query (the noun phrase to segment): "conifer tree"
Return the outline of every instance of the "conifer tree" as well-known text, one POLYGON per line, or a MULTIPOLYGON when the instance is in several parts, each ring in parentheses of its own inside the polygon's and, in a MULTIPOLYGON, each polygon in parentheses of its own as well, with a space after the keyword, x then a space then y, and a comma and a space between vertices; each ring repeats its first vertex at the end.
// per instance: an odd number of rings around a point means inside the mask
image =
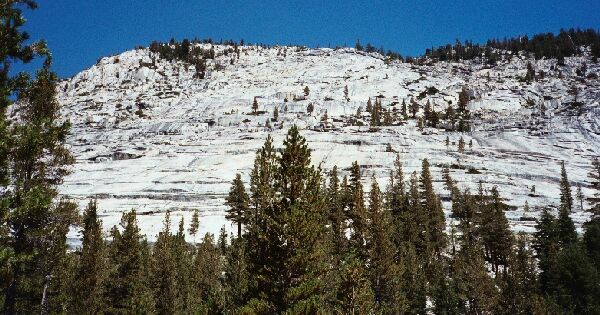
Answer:
POLYGON ((448 107, 446 108, 445 119, 451 124, 451 128, 454 129, 455 119, 455 112, 453 107, 452 104, 448 104, 448 107))
POLYGON ((403 271, 401 279, 402 281, 402 289, 404 294, 408 300, 406 313, 413 314, 425 314, 427 307, 427 278, 422 264, 422 260, 419 256, 417 251, 412 243, 404 241, 400 247, 400 257, 402 257, 402 261, 403 271))
POLYGON ((408 118, 408 114, 406 101, 404 100, 403 99, 401 110, 401 114, 403 118, 403 120, 407 120, 408 118))
POLYGON ((490 202, 484 205, 481 210, 480 225, 478 231, 484 250, 487 261, 491 263, 493 271, 497 273, 500 265, 506 267, 512 247, 512 234, 509 228, 508 221, 504 214, 505 205, 501 201, 499 193, 495 185, 491 191, 490 202))
POLYGON ((533 247, 536 253, 536 257, 538 261, 538 267, 540 271, 539 279, 540 287, 540 291, 545 294, 549 289, 549 284, 552 274, 552 269, 555 263, 557 254, 559 249, 556 228, 556 220, 550 213, 547 208, 544 208, 540 218, 537 222, 534 237, 533 247))
POLYGON ((109 307, 106 311, 110 313, 150 313, 154 311, 154 303, 152 294, 149 284, 149 256, 147 244, 140 235, 135 212, 132 210, 123 214, 120 225, 123 231, 119 231, 115 225, 111 231, 111 235, 112 241, 109 247, 109 259, 111 266, 109 277, 107 281, 106 296, 109 307))
POLYGON ((248 297, 248 293, 250 285, 251 277, 248 271, 245 240, 241 238, 231 238, 231 244, 227 250, 225 259, 223 287, 225 299, 224 304, 224 309, 229 310, 236 310, 244 305, 248 297))
POLYGON ((314 110, 314 106, 313 103, 309 103, 307 107, 307 112, 310 116, 312 114, 314 110))
POLYGON ((273 111, 273 119, 274 121, 278 121, 279 116, 279 112, 277 107, 275 107, 273 111))
POLYGON ((230 207, 228 208, 226 218, 236 224, 237 224, 237 234, 239 238, 242 233, 242 224, 247 224, 249 217, 249 197, 245 190, 244 184, 239 173, 238 173, 233 181, 227 198, 225 203, 230 207))
POLYGON ((424 120, 427 125, 430 125, 432 110, 431 104, 429 99, 428 99, 425 105, 424 110, 424 120))
POLYGON ((194 239, 194 244, 196 241, 196 234, 198 233, 199 225, 199 213, 198 209, 194 209, 190 225, 188 231, 192 236, 194 239))
POLYGON ((278 159, 277 186, 281 197, 279 207, 282 214, 280 222, 284 223, 282 237, 285 243, 284 248, 284 295, 285 309, 291 312, 311 313, 324 311, 327 292, 324 291, 325 285, 320 277, 326 272, 327 264, 325 255, 329 252, 326 246, 326 225, 325 198, 320 186, 321 180, 320 171, 310 165, 310 151, 304 138, 300 135, 297 127, 293 126, 289 131, 283 143, 284 147, 278 159))
POLYGON ((221 261, 220 250, 215 244, 214 237, 210 234, 206 234, 201 242, 197 246, 192 268, 191 286, 194 293, 192 297, 193 303, 193 313, 210 314, 219 313, 223 306, 223 289, 220 281, 222 268, 221 261))
POLYGON ((344 88, 344 99, 347 101, 345 102, 349 102, 350 101, 349 94, 348 86, 346 85, 344 88))
POLYGON ((478 314, 493 313, 498 301, 498 293, 493 281, 485 267, 483 250, 477 245, 470 245, 463 243, 460 249, 454 258, 452 265, 451 272, 456 288, 459 299, 460 313, 467 314, 478 314))
POLYGON ((410 104, 410 111, 413 119, 416 119, 416 114, 418 113, 419 109, 419 104, 413 99, 411 99, 410 104))
POLYGON ((560 199, 561 203, 560 207, 566 209, 567 213, 571 213, 573 209, 573 200, 570 183, 568 179, 564 163, 564 160, 561 164, 561 169, 560 192, 560 199))
POLYGON ((536 79, 535 71, 531 62, 528 62, 527 65, 527 72, 525 77, 525 81, 528 83, 530 83, 536 79))
POLYGON ((369 98, 366 105, 366 111, 372 115, 373 113, 373 107, 370 96, 369 98))
POLYGON ((416 251, 423 257, 428 257, 430 248, 429 246, 430 236, 428 214, 423 205, 422 199, 422 195, 419 189, 419 179, 416 172, 413 172, 409 182, 408 197, 408 203, 410 211, 405 212, 403 221, 405 225, 403 228, 403 239, 408 242, 414 245, 416 251))
POLYGON ((107 307, 104 297, 104 291, 108 268, 106 246, 102 230, 102 222, 98 219, 97 210, 97 202, 93 199, 88 205, 84 212, 83 220, 82 247, 78 252, 79 256, 79 260, 76 267, 74 281, 72 289, 72 300, 70 310, 75 313, 98 313, 102 311, 107 307))
MULTIPOLYGON (((600 197, 600 158, 596 157, 592 161, 592 170, 589 172, 588 177, 590 179, 592 187, 595 191, 594 196, 596 197, 600 197)), ((592 205, 590 212, 595 215, 600 215, 600 201, 592 201, 592 205)), ((595 200, 600 200, 599 198, 595 200)))
POLYGON ((384 206, 382 200, 382 194, 376 181, 373 177, 371 189, 369 195, 369 223, 367 241, 367 245, 369 256, 369 272, 375 298, 376 305, 378 310, 383 313, 403 313, 406 309, 406 297, 403 295, 400 278, 402 274, 402 270, 395 260, 396 251, 392 236, 390 232, 393 229, 391 213, 384 206))
POLYGON ((461 136, 458 143, 458 152, 462 154, 464 153, 465 149, 465 142, 462 136, 461 136))
POLYGON ((253 114, 255 114, 256 116, 258 109, 259 105, 258 104, 257 97, 255 96, 253 100, 252 107, 253 114))
MULTIPOLYGON (((73 159, 65 145, 66 138, 69 131, 69 122, 59 122, 59 104, 56 98, 57 77, 51 70, 51 56, 44 42, 25 43, 29 36, 22 30, 25 20, 22 14, 23 9, 33 9, 37 7, 36 2, 16 0, 3 3, 0 11, 2 42, 0 52, 0 261, 3 270, 0 274, 0 292, 3 296, 2 306, 4 313, 52 312, 63 305, 49 305, 60 295, 68 258, 66 251, 66 234, 76 218, 76 207, 65 199, 59 200, 56 187, 68 173, 68 166, 73 163, 73 159), (33 79, 24 74, 11 77, 11 67, 17 63, 27 63, 39 56, 44 57, 43 66, 36 73, 33 79), (7 107, 12 105, 17 116, 9 122, 6 116, 7 107)), ((66 299, 60 298, 60 304, 64 303, 66 299)))
POLYGON ((459 98, 457 107, 457 111, 459 122, 458 131, 465 132, 470 130, 469 122, 470 116, 469 111, 467 107, 470 100, 469 92, 464 86, 459 94, 459 98))
POLYGON ((376 308, 374 294, 367 274, 364 268, 362 260, 350 253, 343 261, 341 275, 342 275, 336 298, 338 302, 336 309, 337 313, 360 314, 368 314, 373 312, 376 308))
POLYGON ((422 164, 422 169, 419 183, 421 198, 421 205, 427 214, 427 229, 429 237, 428 245, 431 250, 434 257, 439 257, 446 245, 445 226, 445 218, 442 207, 441 202, 435 193, 429 168, 429 163, 427 159, 423 159, 422 164))
POLYGON ((338 175, 337 166, 334 166, 330 173, 329 184, 327 191, 327 196, 329 216, 329 220, 331 223, 331 230, 334 253, 341 254, 345 249, 346 238, 345 234, 346 226, 344 210, 344 199, 343 192, 341 189, 338 175))
POLYGON ((366 259, 365 236, 368 224, 367 212, 364 200, 364 192, 361 180, 360 167, 357 162, 353 162, 351 169, 350 185, 351 197, 349 210, 350 226, 351 230, 349 242, 351 249, 355 251, 359 259, 366 259))
POLYGON ((310 92, 310 90, 308 86, 305 86, 303 90, 305 97, 308 97, 310 92))
POLYGON ((175 313, 184 311, 182 296, 180 295, 177 277, 177 269, 175 264, 174 249, 174 238, 170 228, 171 223, 170 218, 170 214, 168 211, 165 215, 163 230, 159 233, 154 247, 152 252, 151 263, 151 280, 156 310, 159 313, 175 313))
POLYGON ((541 298, 537 295, 537 287, 536 265, 531 247, 528 241, 528 236, 521 232, 516 238, 515 244, 508 259, 510 268, 497 279, 500 283, 501 293, 501 297, 499 303, 499 312, 503 314, 530 313, 535 313, 535 302, 541 298))
POLYGON ((576 193, 576 197, 579 203, 579 207, 581 211, 585 211, 584 210, 583 202, 585 198, 582 191, 580 183, 579 185, 578 183, 576 193))
POLYGON ((600 295, 600 279, 598 271, 590 260, 582 246, 578 244, 570 244, 563 248, 557 255, 556 262, 549 285, 549 295, 551 303, 558 305, 561 313, 586 314, 590 314, 597 313, 600 309, 600 301, 597 300, 600 295))

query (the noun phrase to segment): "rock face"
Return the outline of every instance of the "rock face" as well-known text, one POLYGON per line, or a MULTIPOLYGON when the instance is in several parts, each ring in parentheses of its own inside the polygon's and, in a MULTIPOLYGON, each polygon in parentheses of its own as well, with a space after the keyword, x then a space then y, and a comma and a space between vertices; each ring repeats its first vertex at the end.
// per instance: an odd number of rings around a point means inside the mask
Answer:
MULTIPOLYGON (((139 211, 141 227, 151 238, 162 225, 163 213, 168 210, 188 221, 194 208, 201 209, 201 232, 217 232, 224 224, 228 230, 231 226, 224 218, 224 197, 231 181, 239 171, 247 180, 255 152, 271 133, 279 146, 288 127, 295 124, 301 127, 313 152, 312 160, 326 171, 335 165, 345 170, 355 160, 361 164, 365 180, 374 176, 385 186, 395 153, 388 149, 401 153, 407 175, 419 170, 422 158, 429 158, 438 193, 444 194, 440 171, 443 164, 451 165, 452 175, 461 185, 475 188, 479 180, 489 189, 495 184, 515 209, 506 213, 514 229, 531 231, 539 207, 558 203, 559 162, 564 160, 573 184, 580 184, 585 195, 592 197, 587 178, 591 157, 600 155, 600 82, 592 76, 600 73, 600 67, 584 57, 566 58, 566 66, 557 66, 555 60, 534 60, 517 56, 494 67, 489 67, 476 62, 431 64, 422 66, 386 61, 381 55, 358 52, 353 49, 308 49, 297 47, 268 48, 243 46, 239 57, 224 53, 228 46, 214 46, 217 57, 210 61, 206 79, 194 79, 194 66, 162 60, 145 48, 101 59, 96 65, 61 83, 59 95, 64 117, 74 123, 69 143, 78 161, 62 188, 62 193, 83 203, 94 196, 98 198, 106 226, 117 224, 122 211, 134 208, 139 211), (415 100, 421 105, 417 117, 422 117, 424 104, 429 101, 436 112, 444 112, 450 103, 456 108, 459 90, 468 86, 472 99, 469 105, 473 119, 472 131, 467 133, 450 132, 432 128, 418 128, 416 120, 394 120, 394 125, 373 130, 368 127, 367 100, 380 100, 384 108, 399 114, 403 101, 415 100), (528 84, 522 81, 529 60, 544 77, 528 84), (457 143, 462 135, 467 145, 464 153, 457 152, 457 143), (583 78, 574 74, 585 62, 588 66, 583 78), (527 200, 533 211, 524 215, 521 209, 527 200), (259 106, 256 114, 251 110, 255 96, 259 106), (353 121, 364 122, 367 126, 351 126, 353 121), (309 96, 304 96, 304 86, 310 87, 309 96), (312 103, 314 110, 309 114, 306 107, 312 103), (360 106, 362 117, 354 117, 360 106), (272 119, 275 108, 279 119, 272 119)), ((580 225, 587 217, 578 210, 572 217, 580 225)))

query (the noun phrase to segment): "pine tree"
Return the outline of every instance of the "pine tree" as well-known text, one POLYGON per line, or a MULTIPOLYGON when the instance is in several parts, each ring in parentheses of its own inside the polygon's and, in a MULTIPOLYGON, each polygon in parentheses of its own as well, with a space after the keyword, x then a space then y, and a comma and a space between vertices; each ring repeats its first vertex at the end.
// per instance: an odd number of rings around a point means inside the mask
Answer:
POLYGON ((455 112, 453 107, 452 104, 448 104, 448 107, 446 108, 445 119, 451 124, 451 128, 454 129, 455 119, 455 112))
POLYGON ((432 110, 431 104, 429 99, 428 99, 425 105, 424 110, 424 120, 427 125, 430 125, 432 110))
POLYGON ((406 309, 406 298, 403 294, 401 286, 400 278, 402 274, 402 269, 395 261, 396 249, 390 232, 393 228, 391 213, 384 206, 382 202, 382 194, 376 181, 373 177, 371 189, 369 195, 369 221, 367 241, 367 245, 369 256, 369 273, 377 307, 380 312, 385 313, 403 313, 406 309))
POLYGON ((459 299, 460 313, 467 314, 479 314, 492 313, 496 307, 498 299, 498 294, 493 281, 485 267, 483 250, 478 245, 472 246, 465 243, 461 245, 459 252, 455 255, 452 263, 451 274, 454 281, 459 299))
POLYGON ((278 121, 279 116, 279 112, 277 107, 275 107, 273 111, 273 119, 274 121, 278 121))
POLYGON ((249 219, 249 197, 245 190, 244 184, 239 173, 238 173, 233 181, 227 198, 225 203, 230 207, 228 208, 226 218, 236 224, 237 224, 237 232, 239 238, 242 233, 242 225, 247 223, 249 219))
POLYGON ((349 94, 348 86, 346 85, 344 88, 343 92, 344 94, 344 99, 348 102, 350 101, 349 94))
POLYGON ((419 104, 413 99, 411 99, 410 104, 410 111, 413 119, 416 119, 416 114, 418 113, 419 109, 419 104))
POLYGON ((425 314, 427 307, 427 278, 423 268, 422 261, 418 254, 418 252, 410 242, 403 242, 400 248, 400 257, 401 257, 404 270, 401 276, 403 293, 408 299, 408 307, 405 313, 412 314, 425 314))
MULTIPOLYGON (((594 196, 600 197, 600 158, 596 157, 592 160, 592 169, 588 175, 589 180, 590 179, 592 187, 595 191, 594 196)), ((600 216, 600 201, 595 201, 597 202, 592 202, 592 207, 590 211, 596 216, 600 216)), ((600 43, 599 46, 600 48, 600 43)), ((598 200, 600 199, 595 199, 598 200)))
POLYGON ((372 115, 373 113, 373 104, 372 106, 371 98, 369 98, 366 105, 366 111, 372 115))
POLYGON ((505 205, 501 201, 499 193, 496 186, 494 186, 489 197, 490 202, 484 205, 481 211, 480 226, 478 231, 487 261, 491 263, 493 269, 497 274, 500 265, 506 267, 512 247, 512 234, 509 228, 508 221, 504 214, 505 205))
POLYGON ((436 129, 439 122, 439 116, 438 112, 435 109, 435 107, 432 107, 432 110, 430 116, 430 125, 436 129))
POLYGON ((407 105, 405 100, 403 100, 401 110, 401 114, 403 118, 403 120, 407 120, 408 118, 407 105))
POLYGON ((201 242, 197 245, 196 254, 193 261, 191 283, 194 294, 192 298, 193 302, 193 313, 210 314, 219 313, 223 306, 223 289, 220 281, 221 275, 221 258, 219 249, 215 244, 214 237, 210 234, 206 234, 201 242))
POLYGON ((322 123, 323 122, 327 122, 328 120, 327 109, 321 118, 322 123))
POLYGON ((579 185, 578 183, 576 193, 576 197, 579 203, 579 205, 580 211, 584 211, 583 202, 585 198, 582 191, 580 183, 579 185))
POLYGON ((433 188, 432 180, 429 168, 429 163, 427 159, 423 159, 421 175, 419 179, 420 183, 419 184, 421 199, 421 205, 427 214, 427 230, 429 238, 428 241, 428 247, 431 249, 434 259, 439 257, 446 245, 445 226, 445 218, 442 207, 441 202, 437 196, 433 188))
POLYGON ((231 243, 226 253, 224 272, 224 282, 223 286, 225 298, 224 307, 227 310, 235 310, 243 306, 247 299, 250 285, 251 277, 248 270, 246 251, 246 245, 243 239, 239 238, 232 238, 231 243))
POLYGON ((499 303, 499 312, 503 314, 531 313, 535 313, 535 301, 540 299, 536 292, 538 288, 537 284, 536 269, 536 265, 531 247, 528 241, 528 236, 522 233, 516 236, 516 242, 508 259, 510 268, 497 279, 500 283, 501 293, 501 297, 499 303))
POLYGON ((192 235, 194 239, 194 244, 195 242, 196 234, 198 233, 199 225, 199 213, 198 209, 194 209, 194 210, 191 221, 190 226, 188 230, 188 232, 192 235))
POLYGON ((583 244, 586 248, 587 254, 595 265, 596 269, 600 271, 600 218, 598 215, 594 215, 590 220, 584 224, 584 229, 585 231, 583 237, 583 244))
POLYGON ((259 107, 256 95, 253 100, 252 107, 253 114, 255 114, 256 116, 259 107))
POLYGON ((311 154, 304 138, 300 135, 297 127, 293 126, 289 131, 283 143, 284 147, 278 160, 278 166, 277 185, 281 198, 279 206, 282 215, 280 222, 286 223, 283 227, 284 252, 285 254, 283 275, 284 287, 284 308, 293 313, 311 313, 324 311, 327 292, 324 291, 325 285, 320 276, 324 274, 328 265, 325 256, 329 251, 326 247, 326 224, 325 199, 321 187, 321 172, 310 165, 311 154))
POLYGON ((541 293, 547 293, 549 290, 549 284, 552 273, 552 269, 556 261, 556 256, 559 250, 557 233, 556 230, 556 220, 549 212, 547 208, 544 208, 540 218, 537 222, 534 237, 533 247, 536 253, 536 257, 538 261, 538 267, 540 271, 539 280, 541 293))
POLYGON ((573 199, 571 191, 570 183, 568 179, 564 163, 564 160, 561 164, 561 169, 560 192, 561 190, 560 196, 561 204, 560 209, 564 208, 568 213, 571 213, 573 209, 573 199))
POLYGON ((309 103, 307 107, 307 112, 310 116, 312 114, 314 110, 314 106, 313 103, 309 103))
POLYGON ((365 239, 368 223, 367 212, 364 200, 364 193, 361 181, 360 167, 357 162, 352 163, 351 171, 350 184, 351 198, 349 210, 350 227, 351 231, 350 235, 349 244, 352 250, 357 254, 359 259, 365 259, 366 257, 365 239))
POLYGON ((106 308, 106 302, 104 298, 104 290, 108 267, 106 246, 102 230, 102 222, 98 219, 97 210, 97 203, 94 199, 88 205, 84 212, 83 223, 82 248, 78 251, 79 259, 75 272, 76 275, 72 290, 72 301, 70 310, 75 313, 98 313, 102 311, 106 308))
POLYGON ((578 243, 566 246, 558 253, 555 266, 553 270, 553 275, 549 284, 549 291, 550 301, 560 307, 560 313, 587 314, 597 313, 600 309, 600 301, 597 300, 600 295, 600 277, 598 271, 590 260, 582 246, 578 243))
POLYGON ((59 200, 56 187, 68 173, 68 166, 74 162, 65 144, 69 129, 69 122, 59 122, 59 105, 56 96, 58 78, 51 70, 51 56, 44 42, 25 43, 29 35, 21 30, 25 22, 21 9, 34 9, 38 5, 33 1, 10 1, 2 4, 0 12, 2 41, 0 54, 0 263, 3 267, 0 277, 3 310, 6 314, 40 312, 52 312, 63 307, 52 302, 65 303, 63 288, 69 257, 66 252, 66 234, 76 218, 76 206, 66 200, 59 200), (43 65, 32 80, 28 75, 11 76, 11 66, 17 63, 27 63, 39 56, 44 57, 43 65), (17 117, 7 121, 6 108, 12 105, 17 117))
POLYGON ((337 166, 334 166, 330 173, 329 184, 327 191, 327 196, 329 216, 329 222, 331 222, 331 233, 334 252, 339 255, 345 250, 347 240, 345 234, 346 226, 344 208, 344 199, 343 192, 341 189, 338 175, 337 166))
POLYGON ((303 90, 305 97, 308 97, 310 92, 310 90, 308 86, 305 86, 303 90))
POLYGON ((110 232, 112 240, 109 247, 109 259, 111 266, 109 277, 106 282, 107 287, 105 292, 109 307, 105 312, 114 313, 149 313, 154 311, 154 303, 152 293, 150 289, 149 272, 149 250, 147 244, 140 235, 135 212, 133 211, 124 213, 120 224, 123 231, 119 231, 116 226, 110 232))
POLYGON ((468 90, 464 86, 459 94, 459 98, 457 107, 457 113, 459 121, 458 131, 465 132, 470 130, 469 119, 470 121, 470 116, 468 108, 468 103, 470 102, 470 98, 468 90))
POLYGON ((528 62, 527 65, 527 72, 525 77, 525 81, 528 83, 532 83, 531 82, 536 80, 536 78, 535 71, 531 62, 528 62))
POLYGON ((465 142, 462 136, 461 136, 458 143, 458 152, 462 154, 464 153, 465 149, 465 142))
POLYGON ((370 282, 363 265, 362 260, 350 253, 343 261, 341 269, 341 279, 336 298, 339 304, 336 308, 338 313, 357 314, 368 314, 373 312, 376 308, 374 294, 371 288, 370 282))

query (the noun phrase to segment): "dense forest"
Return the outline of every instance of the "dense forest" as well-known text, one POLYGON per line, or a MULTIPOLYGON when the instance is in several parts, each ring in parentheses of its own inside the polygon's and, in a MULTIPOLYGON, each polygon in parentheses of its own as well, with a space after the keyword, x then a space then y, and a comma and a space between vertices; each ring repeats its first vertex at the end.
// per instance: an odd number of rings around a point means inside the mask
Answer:
MULTIPOLYGON (((198 235, 200 214, 196 211, 191 222, 180 222, 177 231, 171 230, 170 214, 165 213, 164 228, 151 245, 139 230, 135 210, 123 214, 120 226, 103 231, 95 200, 80 214, 74 202, 60 197, 58 188, 74 160, 65 144, 70 125, 60 119, 56 97, 57 77, 51 70, 52 58, 43 41, 27 44, 28 36, 23 30, 22 7, 35 8, 35 3, 25 0, 13 0, 1 5, 0 94, 0 306, 5 314, 53 313, 80 314, 282 314, 403 314, 459 314, 532 314, 600 314, 600 198, 592 199, 591 217, 579 235, 569 215, 575 207, 569 179, 563 164, 560 173, 560 207, 545 207, 533 235, 512 233, 504 213, 507 199, 495 188, 480 183, 476 192, 464 189, 453 180, 449 167, 444 168, 442 179, 450 196, 452 224, 447 226, 439 193, 435 191, 429 161, 423 159, 420 173, 404 174, 402 156, 398 155, 388 181, 382 186, 374 179, 363 179, 360 165, 355 162, 347 169, 334 168, 327 172, 311 163, 311 151, 297 127, 292 127, 280 147, 269 137, 257 152, 248 183, 239 175, 233 179, 227 200, 227 218, 237 226, 233 235, 198 235), (11 76, 9 70, 16 63, 28 63, 35 57, 45 60, 33 78, 25 74, 11 76), (82 245, 70 250, 66 234, 75 225, 82 230, 82 245), (9 108, 18 118, 8 115, 9 108)), ((594 159, 589 177, 595 191, 600 195, 600 160, 594 159)))

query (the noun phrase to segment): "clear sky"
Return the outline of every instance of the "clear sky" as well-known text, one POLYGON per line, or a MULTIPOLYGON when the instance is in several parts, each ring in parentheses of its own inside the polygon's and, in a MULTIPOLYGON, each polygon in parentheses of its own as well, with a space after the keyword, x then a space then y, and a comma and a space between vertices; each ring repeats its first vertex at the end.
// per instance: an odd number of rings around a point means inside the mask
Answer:
POLYGON ((576 27, 600 29, 600 0, 467 0, 443 1, 421 0, 387 1, 324 0, 285 1, 281 0, 73 0, 38 0, 39 8, 34 11, 26 11, 27 28, 33 39, 46 39, 53 53, 55 69, 61 77, 70 76, 94 64, 99 57, 118 53, 140 45, 146 46, 153 40, 166 41, 173 37, 177 39, 188 38, 238 39, 269 44, 296 44, 314 46, 354 45, 358 38, 363 43, 370 42, 377 46, 398 51, 404 55, 422 54, 426 48, 465 39, 482 42, 489 38, 498 38, 552 31, 556 32, 563 28, 576 27))

